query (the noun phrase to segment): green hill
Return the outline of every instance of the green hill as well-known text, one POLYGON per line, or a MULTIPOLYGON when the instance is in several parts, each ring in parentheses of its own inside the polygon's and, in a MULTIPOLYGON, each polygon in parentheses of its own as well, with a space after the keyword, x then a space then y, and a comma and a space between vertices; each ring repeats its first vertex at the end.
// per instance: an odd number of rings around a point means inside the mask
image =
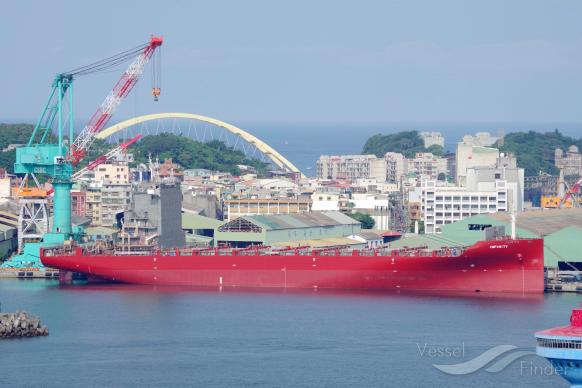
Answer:
POLYGON ((0 167, 5 169, 10 172, 13 171, 16 153, 14 149, 8 151, 4 151, 10 144, 23 144, 27 143, 32 133, 34 126, 29 124, 4 124, 0 123, 0 167))
MULTIPOLYGON (((132 146, 130 150, 134 155, 137 162, 146 162, 149 154, 160 159, 171 158, 185 168, 203 168, 218 171, 230 172, 236 175, 240 174, 237 164, 242 164, 255 167, 258 172, 264 172, 267 166, 258 160, 247 158, 244 153, 227 146, 223 142, 213 141, 206 143, 198 142, 188 138, 168 133, 144 136, 140 141, 132 146)), ((28 124, 0 124, 0 167, 12 173, 14 166, 16 150, 2 152, 11 144, 25 144, 29 139, 35 126, 28 124)), ((87 155, 81 163, 79 167, 83 166, 114 147, 114 145, 103 140, 96 140, 87 155)), ((54 141, 52 134, 49 141, 54 141)))
POLYGON ((541 171, 555 175, 559 173, 558 169, 554 166, 554 153, 556 148, 560 148, 565 151, 571 145, 576 145, 582 150, 582 139, 575 139, 569 136, 565 136, 556 129, 552 132, 541 133, 532 131, 526 132, 513 132, 506 135, 504 139, 504 144, 498 148, 503 152, 513 153, 517 158, 518 166, 525 168, 525 176, 535 176, 541 171))
POLYGON ((433 154, 441 156, 444 152, 443 148, 439 146, 432 146, 428 148, 424 148, 424 142, 417 131, 405 131, 386 135, 380 134, 374 135, 367 140, 362 150, 362 154, 373 154, 379 157, 384 157, 386 152, 395 152, 404 154, 408 158, 412 158, 418 152, 432 152, 433 154))
POLYGON ((264 172, 267 166, 263 163, 256 159, 250 159, 242 152, 227 146, 222 142, 215 140, 207 143, 195 141, 189 138, 169 133, 165 133, 158 135, 151 135, 143 137, 139 142, 132 146, 131 151, 134 155, 136 162, 141 163, 146 163, 149 154, 162 160, 166 158, 172 158, 172 160, 187 169, 196 168, 202 168, 217 171, 229 172, 235 175, 241 174, 237 166, 238 164, 253 166, 259 172, 264 172))

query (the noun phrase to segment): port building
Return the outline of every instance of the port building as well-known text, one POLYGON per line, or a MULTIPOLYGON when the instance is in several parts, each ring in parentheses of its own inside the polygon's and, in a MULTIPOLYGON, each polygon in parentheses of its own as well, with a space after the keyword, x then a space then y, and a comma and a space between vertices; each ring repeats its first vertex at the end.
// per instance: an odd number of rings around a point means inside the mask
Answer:
POLYGON ((222 225, 217 227, 214 233, 215 245, 227 244, 238 247, 245 247, 251 245, 294 246, 301 246, 308 245, 316 247, 351 246, 362 247, 366 244, 347 237, 361 233, 361 223, 346 215, 336 211, 329 212, 316 212, 292 214, 264 215, 241 216, 222 225))
MULTIPOLYGON (((582 209, 577 208, 565 209, 531 210, 517 213, 516 232, 517 237, 527 238, 544 237, 544 254, 545 266, 549 268, 568 267, 582 267, 582 252, 580 240, 582 233, 582 209)), ((430 249, 437 249, 442 247, 467 246, 485 238, 485 229, 492 227, 503 227, 506 234, 510 234, 511 226, 511 213, 506 213, 481 214, 466 218, 451 224, 443 225, 441 234, 413 234, 389 244, 394 247, 426 246, 430 249)))
POLYGON ((238 217, 248 215, 291 214, 309 212, 311 208, 311 201, 307 199, 281 198, 247 198, 243 199, 232 199, 224 201, 227 214, 227 221, 230 221, 238 217))

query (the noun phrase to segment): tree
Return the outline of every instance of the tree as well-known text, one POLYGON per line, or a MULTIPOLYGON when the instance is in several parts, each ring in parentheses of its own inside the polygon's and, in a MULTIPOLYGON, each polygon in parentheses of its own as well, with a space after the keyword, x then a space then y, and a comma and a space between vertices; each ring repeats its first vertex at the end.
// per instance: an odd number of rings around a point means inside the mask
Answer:
POLYGON ((513 132, 506 135, 503 141, 503 145, 496 144, 501 152, 511 153, 516 156, 518 166, 524 168, 526 176, 537 176, 540 171, 555 175, 559 173, 558 169, 555 165, 555 149, 559 148, 565 151, 569 146, 575 145, 582 149, 582 139, 576 139, 564 135, 556 129, 552 132, 541 133, 532 131, 526 132, 513 132))
POLYGON ((238 176, 241 172, 236 165, 248 165, 253 167, 261 174, 266 171, 267 165, 256 159, 249 158, 242 152, 226 145, 222 141, 214 140, 206 143, 195 141, 189 138, 169 133, 165 133, 158 135, 151 135, 143 137, 131 150, 134 154, 136 162, 141 163, 146 163, 149 154, 162 160, 169 158, 186 169, 201 168, 217 171, 229 172, 238 176))
POLYGON ((374 227, 375 223, 374 219, 369 215, 364 213, 356 212, 348 214, 350 217, 360 222, 361 222, 363 230, 364 229, 371 229, 374 227))
POLYGON ((435 155, 440 156, 444 154, 444 151, 442 147, 438 145, 433 145, 428 148, 424 148, 424 142, 417 131, 403 131, 397 133, 382 135, 384 134, 378 134, 371 137, 367 140, 363 148, 362 154, 373 154, 380 158, 383 158, 387 152, 394 152, 401 153, 408 158, 414 157, 417 152, 429 152, 435 155))

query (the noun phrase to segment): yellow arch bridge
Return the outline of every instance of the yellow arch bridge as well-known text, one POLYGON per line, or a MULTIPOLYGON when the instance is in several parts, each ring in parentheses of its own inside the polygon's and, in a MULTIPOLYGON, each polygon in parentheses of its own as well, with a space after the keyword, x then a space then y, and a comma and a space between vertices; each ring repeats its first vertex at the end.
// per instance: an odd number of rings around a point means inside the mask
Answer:
POLYGON ((165 119, 188 119, 195 120, 211 124, 220 127, 241 138, 245 141, 252 145, 265 155, 276 165, 280 168, 286 171, 300 174, 303 177, 304 176, 298 168, 273 148, 253 135, 244 130, 233 125, 217 119, 197 114, 181 113, 159 113, 139 116, 134 118, 123 121, 101 131, 96 137, 99 139, 105 139, 112 135, 129 127, 150 121, 165 119))

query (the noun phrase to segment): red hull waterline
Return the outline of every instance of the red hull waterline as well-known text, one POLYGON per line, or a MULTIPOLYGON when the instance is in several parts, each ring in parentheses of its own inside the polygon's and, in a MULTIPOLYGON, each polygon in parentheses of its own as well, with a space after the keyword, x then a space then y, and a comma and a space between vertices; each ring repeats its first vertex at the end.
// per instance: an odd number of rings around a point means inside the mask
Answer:
POLYGON ((435 252, 403 251, 392 251, 389 255, 356 251, 347 254, 330 250, 300 254, 294 253, 260 254, 247 250, 231 250, 226 254, 211 250, 201 251, 191 250, 187 252, 176 250, 147 255, 90 254, 78 247, 70 250, 42 250, 41 257, 43 264, 49 267, 91 275, 114 281, 139 284, 237 287, 323 288, 342 289, 403 290, 435 291, 543 293, 544 287, 543 239, 504 239, 502 240, 482 241, 452 254, 451 250, 435 252))

